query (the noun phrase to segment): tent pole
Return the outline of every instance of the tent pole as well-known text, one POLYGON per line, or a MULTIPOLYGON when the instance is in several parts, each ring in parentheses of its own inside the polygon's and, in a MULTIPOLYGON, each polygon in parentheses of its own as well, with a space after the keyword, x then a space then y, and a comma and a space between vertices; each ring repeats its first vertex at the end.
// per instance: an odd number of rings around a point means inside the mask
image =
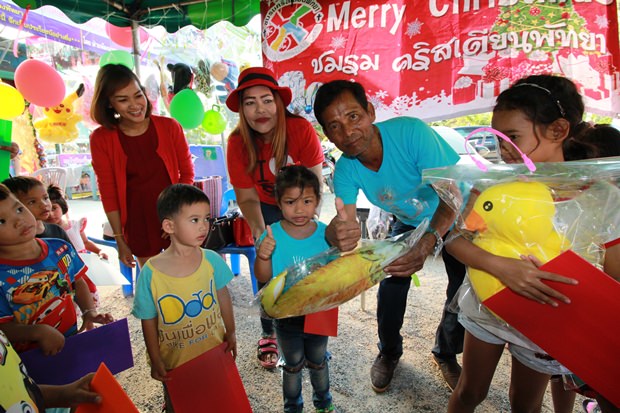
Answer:
POLYGON ((135 67, 134 70, 138 78, 140 78, 140 50, 139 27, 139 23, 135 20, 131 20, 132 46, 133 50, 134 64, 135 67))

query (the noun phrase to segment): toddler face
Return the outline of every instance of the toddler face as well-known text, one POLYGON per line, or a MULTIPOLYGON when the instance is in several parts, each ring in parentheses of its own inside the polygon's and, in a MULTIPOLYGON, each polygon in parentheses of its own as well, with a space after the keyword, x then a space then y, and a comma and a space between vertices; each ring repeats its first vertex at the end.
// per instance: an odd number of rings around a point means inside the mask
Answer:
POLYGON ((25 205, 37 220, 46 221, 49 217, 52 207, 50 199, 49 201, 49 196, 43 185, 37 185, 29 190, 27 193, 21 193, 17 196, 20 202, 25 205))
POLYGON ((12 195, 7 198, 7 199, 0 201, 0 245, 14 245, 34 239, 36 231, 36 220, 29 210, 12 195))
POLYGON ((60 205, 55 203, 52 203, 51 211, 47 220, 48 223, 57 224, 58 226, 61 222, 63 214, 62 209, 60 205))

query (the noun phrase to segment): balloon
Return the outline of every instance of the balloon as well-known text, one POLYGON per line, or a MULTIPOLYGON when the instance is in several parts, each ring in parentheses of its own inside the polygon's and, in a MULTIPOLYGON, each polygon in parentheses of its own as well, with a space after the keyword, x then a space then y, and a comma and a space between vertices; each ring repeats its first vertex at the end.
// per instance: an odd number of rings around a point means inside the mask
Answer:
POLYGON ((224 63, 220 62, 216 62, 211 65, 210 72, 214 79, 221 82, 225 79, 228 75, 229 70, 227 65, 224 63))
POLYGON ((0 119, 5 120, 10 120, 24 112, 25 104, 23 97, 19 91, 10 85, 0 82, 0 119))
POLYGON ((170 115, 179 122, 184 129, 192 129, 198 127, 202 122, 204 115, 204 108, 200 99, 196 92, 190 89, 185 89, 174 95, 174 96, 170 104, 170 115))
POLYGON ((39 106, 50 107, 58 105, 64 99, 66 90, 64 82, 60 75, 51 67, 43 62, 34 59, 30 59, 21 63, 17 68, 15 72, 15 83, 17 88, 26 100, 39 106))
POLYGON ((82 120, 82 116, 76 113, 73 109, 73 103, 84 91, 84 86, 82 83, 76 91, 65 98, 60 104, 53 107, 46 107, 44 111, 45 118, 35 121, 34 126, 38 132, 39 138, 48 142, 55 143, 67 143, 77 138, 79 134, 76 124, 82 120))
MULTIPOLYGON (((132 33, 132 27, 120 27, 113 25, 109 23, 106 23, 106 32, 111 40, 118 45, 130 48, 133 44, 132 33)), ((148 39, 149 35, 143 28, 139 28, 139 41, 141 45, 144 42, 148 39)))
POLYGON ((219 110, 219 106, 214 105, 212 109, 205 112, 204 117, 202 121, 202 125, 205 131, 212 135, 216 135, 222 133, 226 128, 227 123, 226 120, 219 110))
POLYGON ((99 66, 102 67, 108 64, 120 64, 125 66, 132 70, 134 69, 134 61, 133 57, 129 52, 121 50, 114 50, 106 52, 102 55, 99 62, 99 66))

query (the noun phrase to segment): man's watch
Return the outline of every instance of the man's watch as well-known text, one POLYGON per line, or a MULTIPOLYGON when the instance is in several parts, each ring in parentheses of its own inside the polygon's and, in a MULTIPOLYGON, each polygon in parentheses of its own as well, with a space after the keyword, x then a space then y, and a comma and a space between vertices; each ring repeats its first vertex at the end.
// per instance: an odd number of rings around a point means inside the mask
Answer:
POLYGON ((429 226, 425 232, 425 234, 428 233, 433 235, 436 239, 435 246, 434 245, 433 255, 437 256, 443 247, 443 239, 440 233, 435 229, 429 226))

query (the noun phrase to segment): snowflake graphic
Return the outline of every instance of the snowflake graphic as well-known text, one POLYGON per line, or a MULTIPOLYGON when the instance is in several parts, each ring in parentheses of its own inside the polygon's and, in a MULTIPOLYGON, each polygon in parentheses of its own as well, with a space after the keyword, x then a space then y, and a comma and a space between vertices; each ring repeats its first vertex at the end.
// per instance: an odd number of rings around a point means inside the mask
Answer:
POLYGON ((380 90, 375 93, 375 95, 379 98, 384 99, 388 95, 387 91, 381 90, 380 90))
POLYGON ((417 35, 421 33, 421 28, 424 23, 420 22, 416 17, 416 20, 407 24, 407 29, 406 34, 411 38, 415 35, 417 35))
POLYGON ((379 109, 384 107, 385 105, 382 99, 382 98, 377 95, 369 97, 368 101, 372 104, 375 109, 379 109))
POLYGON ((344 48, 344 47, 346 43, 346 39, 343 35, 339 35, 337 36, 332 38, 330 46, 332 49, 336 50, 340 48, 344 48))
POLYGON ((606 16, 604 15, 597 15, 595 20, 595 24, 597 25, 599 29, 607 29, 609 26, 609 22, 606 16))

